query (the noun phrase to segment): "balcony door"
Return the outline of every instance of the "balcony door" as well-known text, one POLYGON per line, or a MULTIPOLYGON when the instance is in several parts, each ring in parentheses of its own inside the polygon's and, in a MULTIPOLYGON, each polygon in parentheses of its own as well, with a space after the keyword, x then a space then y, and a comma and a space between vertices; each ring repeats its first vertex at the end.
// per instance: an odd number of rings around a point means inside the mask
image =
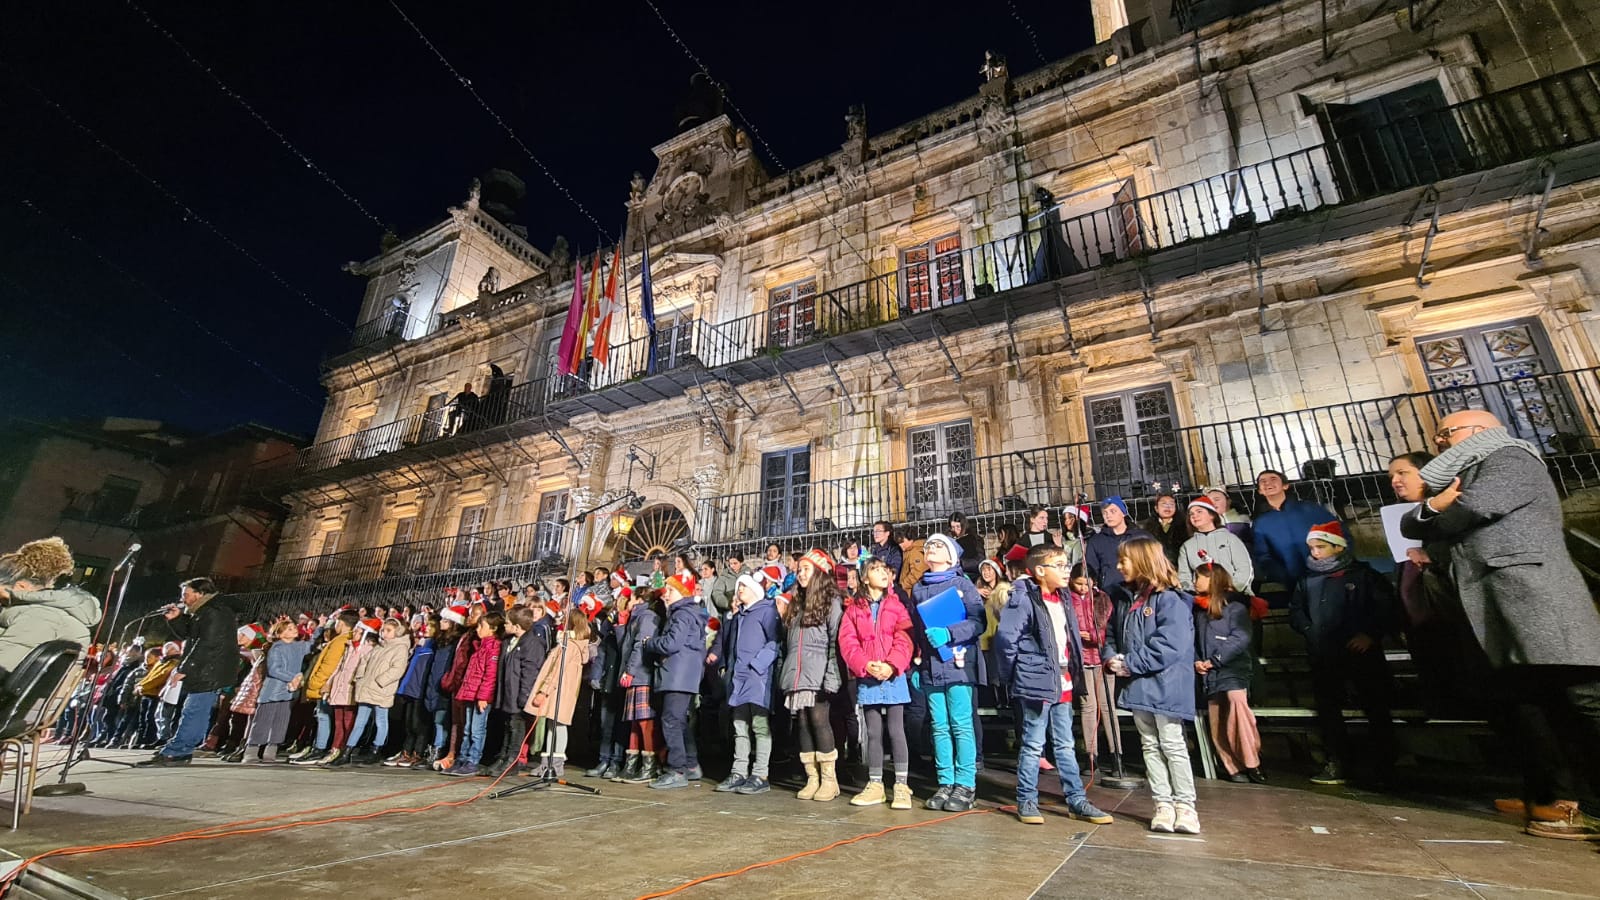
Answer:
POLYGON ((458 524, 456 546, 451 565, 452 569, 465 569, 478 567, 487 564, 480 557, 485 555, 482 538, 478 536, 484 529, 487 507, 483 505, 462 508, 458 524))
POLYGON ((763 532, 767 534, 791 534, 804 533, 807 529, 809 517, 810 479, 809 448, 798 448, 764 454, 762 458, 762 484, 761 495, 763 532))
POLYGON ((1151 386, 1088 399, 1086 405, 1097 492, 1101 496, 1116 494, 1139 496, 1154 492, 1155 485, 1184 484, 1182 455, 1177 436, 1177 424, 1171 392, 1167 386, 1151 386))
POLYGON ((978 513, 974 469, 974 434, 971 420, 967 419, 910 429, 908 433, 908 476, 909 491, 907 519, 913 521, 947 516, 954 511, 978 513))
POLYGON ((396 520, 394 535, 384 572, 385 576, 403 574, 408 570, 416 548, 409 545, 416 540, 417 517, 409 516, 396 520))
POLYGON ((1347 198, 1352 195, 1365 196, 1424 185, 1468 171, 1474 166, 1459 124, 1449 106, 1438 81, 1429 79, 1355 104, 1328 103, 1324 108, 1324 127, 1337 151, 1341 185, 1347 198))
POLYGON ((337 563, 335 556, 339 553, 343 535, 342 531, 330 531, 323 535, 315 568, 316 575, 320 578, 325 578, 335 574, 337 563))
POLYGON ((965 299, 965 289, 960 236, 952 234, 903 250, 901 273, 904 294, 902 301, 907 313, 918 313, 961 302, 965 299))
POLYGON ((547 557, 563 555, 565 530, 562 524, 568 515, 569 492, 564 490, 544 493, 540 499, 536 539, 535 558, 542 559, 547 557))
POLYGON ((658 318, 654 343, 655 353, 655 372, 664 372, 675 368, 688 362, 692 354, 692 339, 694 320, 688 312, 682 312, 658 318))
POLYGON ((1570 449, 1558 435, 1582 434, 1581 417, 1561 377, 1549 374, 1559 370, 1543 330, 1536 320, 1526 319, 1424 337, 1417 341, 1418 351, 1440 417, 1464 409, 1484 409, 1498 417, 1512 434, 1550 451, 1570 449))
POLYGON ((803 344, 811 339, 815 332, 817 284, 815 277, 772 289, 769 293, 768 320, 768 347, 788 347, 803 344))

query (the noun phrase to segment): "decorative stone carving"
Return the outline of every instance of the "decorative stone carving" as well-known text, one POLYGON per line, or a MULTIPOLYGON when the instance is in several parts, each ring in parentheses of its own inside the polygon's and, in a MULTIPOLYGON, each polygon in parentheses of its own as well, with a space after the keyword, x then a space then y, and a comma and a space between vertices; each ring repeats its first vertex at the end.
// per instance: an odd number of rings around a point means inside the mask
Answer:
POLYGON ((700 466, 695 469, 693 475, 693 481, 695 489, 695 496, 699 499, 703 499, 716 496, 722 493, 722 488, 724 481, 724 474, 717 464, 713 463, 700 466))
POLYGON ((631 206, 637 206, 643 203, 647 185, 646 181, 640 172, 636 171, 632 174, 630 182, 630 191, 629 202, 631 206))
POLYGON ((569 245, 565 236, 557 235, 549 254, 550 262, 550 272, 555 273, 555 277, 558 281, 564 272, 571 264, 569 245))

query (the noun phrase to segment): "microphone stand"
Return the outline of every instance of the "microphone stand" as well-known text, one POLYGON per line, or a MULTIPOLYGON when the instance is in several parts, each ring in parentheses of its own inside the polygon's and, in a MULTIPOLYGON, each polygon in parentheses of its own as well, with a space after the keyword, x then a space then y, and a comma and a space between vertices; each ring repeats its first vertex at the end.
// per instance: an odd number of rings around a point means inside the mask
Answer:
MULTIPOLYGON (((78 762, 89 761, 112 764, 132 768, 134 763, 117 760, 91 758, 89 746, 80 742, 92 718, 94 693, 91 687, 87 700, 88 707, 81 719, 81 724, 75 728, 68 749, 67 758, 56 783, 37 787, 33 793, 37 796, 64 796, 84 793, 87 789, 82 782, 67 782, 70 772, 78 762)), ((130 552, 122 581, 116 592, 116 599, 108 631, 115 638, 115 622, 119 616, 125 594, 132 577, 132 554, 130 552)), ((111 606, 112 592, 118 570, 114 569, 108 582, 104 605, 111 606)), ((86 654, 83 664, 87 672, 89 659, 86 654)))
POLYGON ((1106 736, 1112 759, 1113 767, 1110 773, 1098 777, 1098 783, 1104 787, 1123 790, 1135 790, 1145 786, 1145 779, 1136 775, 1129 774, 1124 771, 1121 749, 1121 728, 1114 694, 1110 677, 1102 662, 1099 675, 1106 699, 1106 711, 1109 715, 1108 732, 1106 736))
MULTIPOLYGON (((582 521, 569 566, 568 582, 569 588, 560 608, 558 625, 563 627, 572 606, 579 554, 592 534, 592 512, 616 502, 617 498, 575 515, 571 521, 582 521)), ((489 794, 487 799, 497 799, 528 791, 549 789, 559 785, 597 796, 602 792, 597 788, 571 782, 555 776, 552 768, 545 768, 538 778, 489 794)), ((556 684, 549 708, 555 713, 559 709, 564 687, 565 655, 573 649, 571 632, 565 632, 563 641, 558 637, 560 645, 556 684)), ((546 732, 547 738, 553 740, 554 729, 559 726, 553 714, 546 732)), ((531 723, 523 742, 535 729, 531 723)))

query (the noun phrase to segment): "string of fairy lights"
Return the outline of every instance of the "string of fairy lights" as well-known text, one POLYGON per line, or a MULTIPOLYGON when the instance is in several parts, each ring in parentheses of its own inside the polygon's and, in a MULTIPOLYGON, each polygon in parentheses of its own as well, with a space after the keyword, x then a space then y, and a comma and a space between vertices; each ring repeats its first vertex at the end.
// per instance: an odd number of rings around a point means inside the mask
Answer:
MULTIPOLYGON (((140 178, 180 212, 185 220, 197 223, 277 284, 325 317, 350 331, 348 320, 319 303, 208 218, 49 95, 24 79, 18 79, 36 98, 130 172, 140 178)), ((179 54, 312 173, 372 224, 387 229, 386 223, 205 62, 135 0, 124 0, 125 5, 149 27, 174 47, 179 54)), ((396 0, 388 0, 391 8, 452 78, 523 153, 550 184, 608 240, 614 240, 601 223, 531 148, 396 0)), ((196 328, 274 382, 313 404, 323 403, 278 374, 92 246, 84 238, 50 217, 34 201, 23 201, 25 209, 54 223, 57 229, 107 267, 173 312, 189 320, 196 328)), ((723 102, 773 163, 787 174, 782 159, 749 115, 734 102, 723 82, 719 81, 677 28, 669 21, 655 0, 643 0, 673 42, 715 89, 723 102)), ((1035 55, 1044 62, 1037 33, 1012 0, 1007 0, 1013 19, 1025 31, 1035 55)), ((1110 168, 1109 158, 1066 90, 1061 94, 1102 160, 1110 168)), ((837 232, 842 242, 865 264, 866 258, 819 203, 819 217, 837 232)), ((172 381, 153 368, 151 372, 166 381, 172 381)), ((188 391, 174 384, 184 396, 192 398, 188 391)), ((124 350, 120 354, 137 364, 124 350)), ((827 185, 821 185, 825 201, 827 185)))

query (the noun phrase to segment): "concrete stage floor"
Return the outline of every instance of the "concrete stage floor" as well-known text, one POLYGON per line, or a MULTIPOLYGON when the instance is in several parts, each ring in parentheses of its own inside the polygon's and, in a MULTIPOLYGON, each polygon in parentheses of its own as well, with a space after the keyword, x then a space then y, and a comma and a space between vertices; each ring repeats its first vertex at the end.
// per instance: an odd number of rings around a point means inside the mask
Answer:
MULTIPOLYGON (((1600 858, 1594 844, 1533 839, 1489 812, 1342 789, 1305 790, 1299 777, 1280 775, 1267 787, 1201 781, 1202 836, 1153 835, 1144 827, 1152 808, 1147 793, 1091 788, 1091 798, 1118 817, 1116 824, 1096 827, 1064 818, 1056 796, 1046 826, 1023 826, 1007 813, 973 815, 880 837, 683 891, 682 898, 763 897, 927 898, 952 890, 980 890, 983 898, 1148 897, 1488 898, 1600 896, 1600 858)), ((714 794, 710 784, 669 793, 607 782, 598 798, 555 789, 420 813, 49 860, 46 865, 116 896, 219 898, 576 896, 625 899, 668 889, 693 879, 942 815, 918 809, 910 813, 801 801, 781 789, 760 797, 714 794)), ((88 795, 39 799, 19 831, 0 838, 7 853, 23 857, 57 847, 144 839, 249 818, 342 803, 445 781, 437 790, 324 813, 320 818, 471 797, 489 782, 373 768, 327 770, 229 765, 209 760, 184 769, 136 770, 90 762, 75 770, 88 795)), ((1009 772, 990 769, 980 791, 985 807, 1011 802, 1009 772)), ((111 758, 138 759, 145 754, 99 752, 111 758)))

